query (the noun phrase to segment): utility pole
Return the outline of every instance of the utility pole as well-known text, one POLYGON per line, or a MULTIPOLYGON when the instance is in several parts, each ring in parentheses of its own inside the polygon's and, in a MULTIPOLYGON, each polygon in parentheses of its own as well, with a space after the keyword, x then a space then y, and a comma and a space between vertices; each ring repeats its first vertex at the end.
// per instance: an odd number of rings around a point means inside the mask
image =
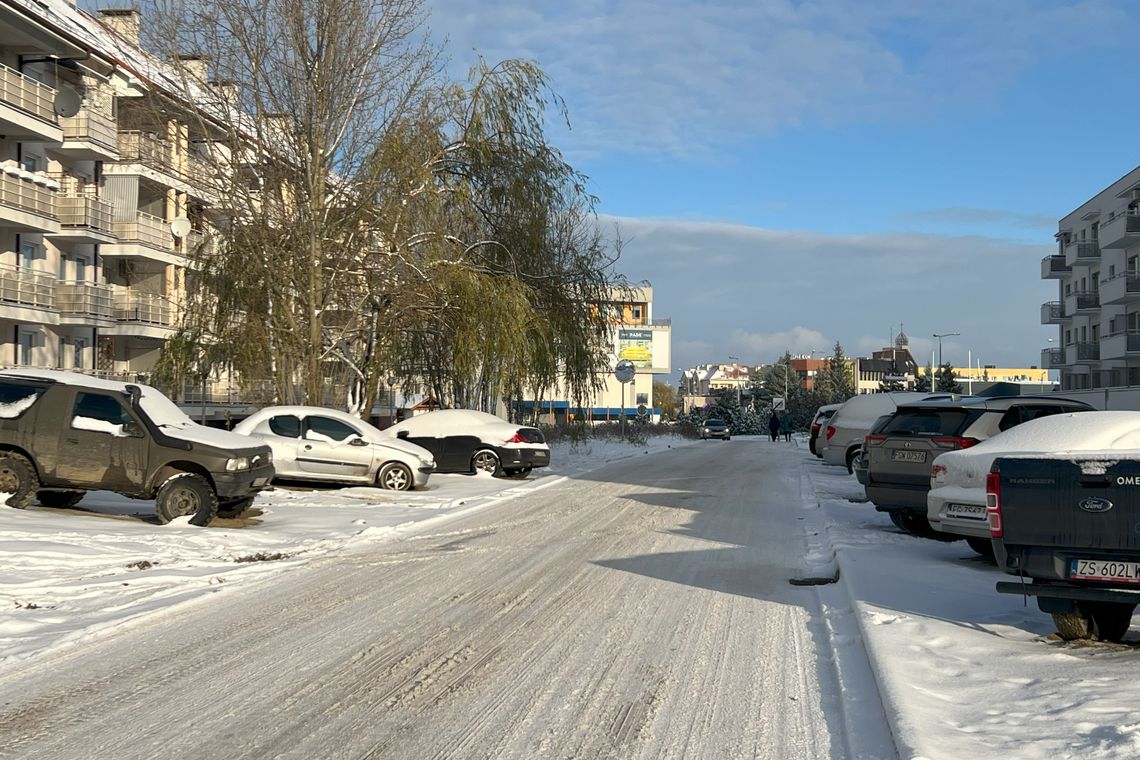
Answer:
MULTIPOLYGON (((933 334, 933 337, 938 338, 938 368, 936 376, 939 380, 941 377, 943 364, 942 359, 942 337, 959 336, 960 332, 947 332, 949 333, 937 334, 933 334)), ((931 389, 936 391, 936 388, 931 389)))

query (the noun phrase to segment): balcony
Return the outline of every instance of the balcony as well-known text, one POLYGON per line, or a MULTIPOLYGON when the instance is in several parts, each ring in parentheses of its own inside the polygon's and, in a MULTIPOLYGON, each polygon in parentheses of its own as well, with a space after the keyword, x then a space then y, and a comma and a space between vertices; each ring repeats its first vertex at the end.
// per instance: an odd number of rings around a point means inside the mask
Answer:
POLYGON ((1065 350, 1061 348, 1046 348, 1041 350, 1041 367, 1045 369, 1053 369, 1061 367, 1065 365, 1065 350))
POLYGON ((163 327, 173 327, 173 310, 169 300, 164 296, 157 294, 136 291, 128 288, 115 293, 113 298, 114 314, 115 319, 122 322, 151 325, 163 327))
POLYGON ((117 121, 111 117, 85 107, 77 116, 61 119, 63 135, 62 149, 77 158, 96 160, 116 160, 120 159, 117 121))
POLYGON ((7 162, 0 169, 0 226, 14 227, 19 230, 46 233, 56 233, 60 231, 56 201, 58 183, 44 175, 25 171, 7 162))
POLYGON ((1130 330, 1109 334, 1100 341, 1100 351, 1099 355, 1102 360, 1122 359, 1140 356, 1140 330, 1130 330))
POLYGON ((1071 316, 1081 313, 1088 313, 1096 310, 1100 308, 1099 292, 1094 291, 1074 291, 1065 297, 1065 302, 1064 315, 1071 316))
POLYGON ((1071 273, 1071 267, 1065 261, 1065 256, 1058 254, 1043 257, 1041 264, 1041 279, 1057 279, 1062 278, 1071 273))
POLYGON ((1071 343, 1067 348, 1067 364, 1086 364, 1095 363, 1100 361, 1100 344, 1089 342, 1071 343))
POLYGON ((1079 241, 1071 242, 1065 246, 1065 264, 1071 267, 1076 264, 1097 262, 1100 258, 1100 247, 1098 242, 1079 241))
POLYGON ((0 132, 10 139, 21 140, 33 140, 55 143, 62 141, 62 133, 54 109, 57 90, 0 63, 0 132))
POLYGON ((16 305, 50 309, 54 307, 55 299, 56 278, 48 273, 33 271, 10 265, 0 265, 0 302, 16 305))
POLYGON ((1125 271, 1101 281, 1100 288, 1100 302, 1105 305, 1114 304, 1125 304, 1140 301, 1140 273, 1125 271))
POLYGON ((113 232, 118 239, 116 243, 103 246, 100 251, 104 257, 113 257, 120 256, 152 259, 167 263, 183 263, 175 248, 174 237, 167 222, 155 216, 142 212, 136 212, 134 221, 117 221, 113 223, 113 232))
POLYGON ((1041 304, 1041 324, 1059 324, 1065 320, 1066 316, 1064 310, 1064 305, 1060 302, 1053 301, 1041 304))
POLYGON ((57 283, 55 305, 65 323, 85 323, 91 320, 114 320, 113 292, 110 286, 86 282, 67 281, 57 283))
POLYGON ((1099 239, 1101 248, 1126 248, 1140 242, 1140 212, 1122 209, 1109 216, 1107 220, 1103 220, 1099 228, 1099 239))
POLYGON ((78 242, 101 243, 115 242, 116 238, 113 220, 113 208, 110 203, 93 196, 82 195, 57 197, 60 226, 60 233, 52 238, 78 242))

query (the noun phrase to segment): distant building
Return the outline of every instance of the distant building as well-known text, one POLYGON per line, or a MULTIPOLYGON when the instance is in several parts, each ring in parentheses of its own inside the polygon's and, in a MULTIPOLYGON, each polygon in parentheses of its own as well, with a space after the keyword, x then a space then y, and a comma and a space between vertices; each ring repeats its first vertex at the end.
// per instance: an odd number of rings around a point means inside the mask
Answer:
POLYGON ((737 363, 729 364, 705 364, 683 371, 679 384, 679 411, 686 413, 695 408, 702 409, 714 403, 718 392, 726 389, 737 391, 742 398, 751 394, 751 368, 737 363))

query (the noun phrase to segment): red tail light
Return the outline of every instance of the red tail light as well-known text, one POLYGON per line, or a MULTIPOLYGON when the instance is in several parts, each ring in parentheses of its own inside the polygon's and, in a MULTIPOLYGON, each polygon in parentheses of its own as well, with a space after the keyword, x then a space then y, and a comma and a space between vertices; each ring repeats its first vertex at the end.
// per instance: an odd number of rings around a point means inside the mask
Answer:
POLYGON ((996 472, 989 472, 986 478, 986 501, 987 505, 986 514, 991 536, 995 538, 1003 538, 1004 532, 1002 517, 1000 495, 1000 475, 996 472))
POLYGON ((981 442, 977 438, 958 437, 935 437, 931 441, 937 445, 961 449, 969 448, 981 442))
POLYGON ((836 431, 836 427, 829 425, 826 432, 826 439, 829 440, 833 437, 836 431))
POLYGON ((933 464, 931 472, 931 479, 934 480, 937 476, 942 474, 946 472, 946 467, 938 464, 933 464))
POLYGON ((874 434, 870 435, 866 435, 864 440, 865 444, 880 443, 886 440, 887 436, 883 435, 874 434))
POLYGON ((511 438, 507 439, 506 443, 527 443, 526 439, 517 431, 511 438))
POLYGON ((817 434, 821 427, 820 423, 812 423, 810 431, 813 435, 817 434))

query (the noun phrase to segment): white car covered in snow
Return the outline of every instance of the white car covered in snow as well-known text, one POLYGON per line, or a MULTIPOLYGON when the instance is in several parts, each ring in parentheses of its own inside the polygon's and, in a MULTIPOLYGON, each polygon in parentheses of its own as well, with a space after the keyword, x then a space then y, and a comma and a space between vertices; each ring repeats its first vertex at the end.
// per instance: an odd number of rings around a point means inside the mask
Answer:
POLYGON ((491 414, 473 410, 445 409, 414 416, 386 429, 383 432, 411 442, 430 450, 435 458, 440 473, 473 473, 484 472, 524 478, 533 468, 547 466, 550 462, 550 450, 541 431, 537 428, 508 422, 491 414))
POLYGON ((969 448, 944 453, 932 461, 931 487, 927 497, 927 516, 932 528, 941 532, 964 537, 972 548, 985 555, 993 554, 986 514, 986 478, 996 457, 1096 450, 1117 450, 1140 449, 1140 411, 1092 411, 1054 415, 1028 421, 969 448))
POLYGON ((237 425, 233 432, 263 440, 272 449, 277 479, 325 481, 353 484, 373 484, 389 490, 407 490, 426 486, 429 476, 437 468, 431 452, 412 443, 392 438, 359 418, 341 411, 308 406, 277 406, 262 409, 237 425))

